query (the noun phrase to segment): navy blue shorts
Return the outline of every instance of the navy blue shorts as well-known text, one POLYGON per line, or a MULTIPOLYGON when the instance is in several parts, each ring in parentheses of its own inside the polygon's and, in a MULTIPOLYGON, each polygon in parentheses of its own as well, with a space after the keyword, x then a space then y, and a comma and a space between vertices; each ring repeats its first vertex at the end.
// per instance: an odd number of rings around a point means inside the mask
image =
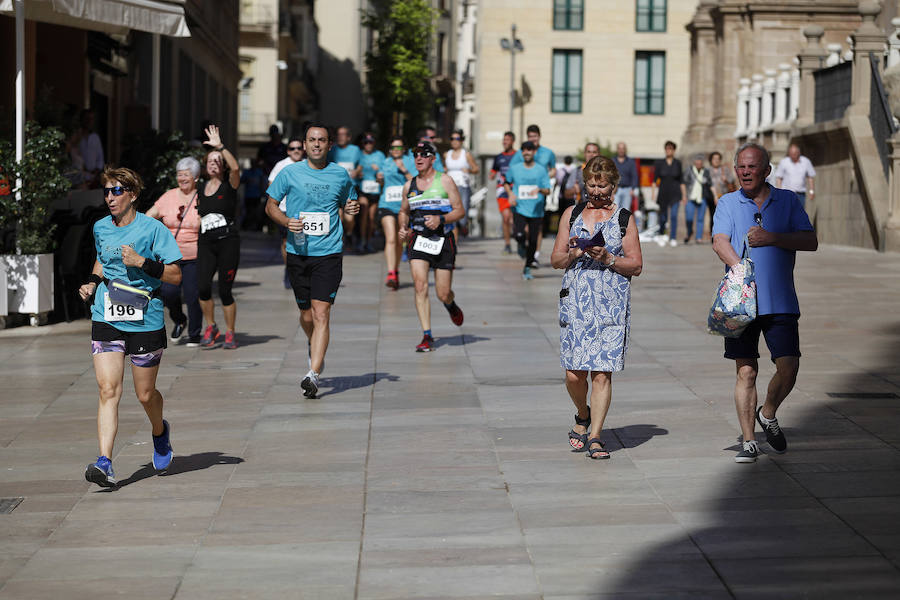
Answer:
POLYGON ((758 316, 738 338, 725 338, 725 358, 732 359, 755 359, 760 357, 758 346, 760 333, 762 333, 771 354, 771 358, 773 362, 778 358, 786 356, 793 356, 800 357, 798 325, 799 314, 769 314, 758 316))

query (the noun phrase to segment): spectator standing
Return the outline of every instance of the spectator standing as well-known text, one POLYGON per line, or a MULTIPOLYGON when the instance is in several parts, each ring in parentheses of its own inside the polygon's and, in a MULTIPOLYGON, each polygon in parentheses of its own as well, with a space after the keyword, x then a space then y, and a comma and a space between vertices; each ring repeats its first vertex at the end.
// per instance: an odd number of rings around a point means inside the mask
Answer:
POLYGON ((654 167, 655 174, 653 188, 655 202, 659 207, 659 229, 656 241, 661 246, 666 246, 666 225, 668 220, 670 233, 668 241, 669 246, 673 247, 677 246, 676 236, 677 232, 677 221, 680 204, 686 201, 686 189, 683 183, 684 176, 681 162, 673 156, 677 147, 673 141, 666 141, 664 146, 665 158, 656 161, 654 167))
POLYGON ((78 151, 81 157, 87 185, 91 190, 99 187, 100 175, 104 168, 105 163, 103 147, 99 136, 95 130, 95 112, 90 109, 83 109, 80 116, 81 128, 77 143, 78 151))
POLYGON ((635 207, 634 203, 639 185, 636 161, 627 155, 627 145, 623 142, 618 142, 614 161, 620 176, 619 184, 616 190, 615 203, 619 206, 633 211, 635 207))
POLYGON ((600 155, 600 149, 599 145, 593 142, 588 142, 584 148, 584 161, 575 172, 575 184, 576 190, 575 192, 576 204, 587 200, 583 175, 583 170, 587 163, 593 158, 600 155))
POLYGON ((714 215, 718 200, 721 196, 737 189, 736 179, 732 169, 722 164, 722 155, 719 151, 714 151, 708 156, 710 165, 709 169, 712 187, 712 198, 707 200, 707 207, 709 210, 711 224, 714 220, 714 215))
POLYGON ((771 169, 768 152, 762 145, 747 143, 739 148, 735 158, 735 169, 741 188, 720 198, 713 228, 713 249, 729 270, 740 264, 745 238, 750 247, 750 256, 754 263, 757 292, 757 317, 738 338, 724 338, 725 357, 736 362, 735 404, 743 438, 742 448, 735 457, 737 463, 755 462, 760 452, 755 437, 754 417, 765 432, 767 443, 777 453, 785 452, 788 444, 776 418, 776 412, 795 384, 800 358, 798 323, 800 313, 793 272, 797 251, 815 251, 818 245, 816 234, 804 209, 793 192, 772 187, 765 180, 771 169), (760 333, 764 335, 776 371, 768 385, 764 404, 757 408, 758 345, 760 333))
POLYGON ((687 198, 685 205, 686 236, 684 240, 685 245, 689 243, 696 225, 696 243, 702 243, 706 203, 708 198, 712 197, 711 177, 709 171, 703 165, 705 157, 701 154, 696 154, 693 158, 692 164, 684 173, 684 183, 687 193, 687 198))
POLYGON ((776 187, 793 191, 797 196, 801 204, 805 208, 806 196, 815 197, 814 180, 816 173, 810 160, 801 154, 800 147, 792 142, 789 147, 787 156, 780 161, 775 171, 776 187))

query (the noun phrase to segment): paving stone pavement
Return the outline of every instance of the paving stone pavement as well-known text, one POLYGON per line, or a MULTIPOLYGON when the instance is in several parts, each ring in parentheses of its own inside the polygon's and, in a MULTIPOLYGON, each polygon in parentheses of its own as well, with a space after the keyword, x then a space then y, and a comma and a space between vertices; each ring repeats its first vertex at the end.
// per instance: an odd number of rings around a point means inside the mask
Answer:
MULTIPOLYGON (((664 249, 645 243, 645 271, 634 283, 632 335, 624 373, 615 375, 612 405, 604 434, 612 459, 593 462, 567 448, 573 408, 565 392, 558 358, 557 295, 561 272, 542 267, 531 282, 520 281, 520 259, 501 255, 499 240, 464 242, 454 285, 467 322, 456 329, 433 298, 435 353, 413 353, 420 336, 405 264, 399 293, 384 289, 381 256, 346 257, 320 399, 303 400, 297 383, 306 370, 307 352, 291 294, 282 288, 278 252, 262 236, 246 236, 236 287, 239 349, 168 348, 159 379, 177 457, 168 475, 157 478, 150 467, 150 431, 127 377, 113 462, 122 487, 111 493, 85 483, 82 469, 96 456, 96 386, 89 355, 89 322, 0 331, 0 497, 25 497, 12 513, 0 516, 0 600, 123 596, 129 598, 518 599, 890 598, 900 591, 900 321, 900 256, 832 246, 797 257, 802 358, 797 386, 779 413, 790 447, 785 455, 765 454, 756 464, 734 464, 739 429, 732 403, 733 365, 722 358, 722 340, 705 334, 706 312, 722 269, 708 245, 664 249)), ((773 372, 770 361, 761 360, 760 390, 773 372)))

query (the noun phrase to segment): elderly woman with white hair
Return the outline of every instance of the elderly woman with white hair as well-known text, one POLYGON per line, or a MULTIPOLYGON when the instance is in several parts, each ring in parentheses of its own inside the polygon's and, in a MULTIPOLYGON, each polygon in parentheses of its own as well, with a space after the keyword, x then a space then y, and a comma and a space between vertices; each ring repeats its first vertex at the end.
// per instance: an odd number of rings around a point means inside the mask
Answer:
POLYGON ((201 165, 197 159, 192 157, 184 157, 176 165, 176 178, 178 186, 165 192, 146 213, 149 216, 161 220, 174 236, 183 257, 179 262, 182 272, 182 281, 180 285, 174 285, 163 283, 160 289, 163 300, 174 323, 170 339, 174 342, 180 340, 187 326, 188 346, 199 346, 201 340, 202 314, 200 305, 197 272, 198 243, 201 221, 197 206, 198 202, 197 185, 201 170, 201 165), (187 318, 182 310, 182 293, 187 307, 187 318))

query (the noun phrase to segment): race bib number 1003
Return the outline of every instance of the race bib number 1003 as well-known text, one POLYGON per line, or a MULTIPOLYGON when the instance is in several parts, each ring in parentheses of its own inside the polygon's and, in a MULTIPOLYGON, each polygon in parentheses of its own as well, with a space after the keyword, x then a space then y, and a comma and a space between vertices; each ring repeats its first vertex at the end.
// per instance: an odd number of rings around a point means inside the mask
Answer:
POLYGON ((417 235, 413 247, 414 250, 426 253, 432 255, 439 255, 444 244, 445 238, 441 237, 430 239, 422 235, 417 235))

